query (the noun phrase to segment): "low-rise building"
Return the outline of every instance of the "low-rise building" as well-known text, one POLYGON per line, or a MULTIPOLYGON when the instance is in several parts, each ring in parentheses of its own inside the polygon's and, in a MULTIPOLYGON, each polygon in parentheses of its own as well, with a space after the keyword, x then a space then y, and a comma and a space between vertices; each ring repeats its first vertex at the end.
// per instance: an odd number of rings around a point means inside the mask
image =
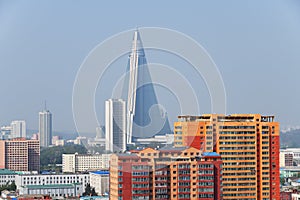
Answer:
POLYGON ((82 195, 84 191, 84 188, 82 184, 80 183, 73 183, 71 184, 60 184, 40 185, 26 185, 19 187, 18 191, 19 191, 20 194, 25 195, 48 195, 52 197, 77 197, 82 195))
POLYGON ((15 182, 20 195, 24 195, 39 194, 49 195, 52 197, 58 197, 75 196, 82 195, 86 186, 89 182, 89 174, 23 174, 19 174, 15 176, 15 182))
POLYGON ((76 153, 74 154, 63 154, 62 157, 62 171, 65 172, 73 172, 71 173, 80 172, 91 171, 104 169, 108 169, 109 167, 109 162, 111 154, 80 154, 76 153))
POLYGON ((294 167, 281 167, 280 170, 280 176, 284 178, 297 177, 300 175, 300 167, 296 166, 292 166, 294 167))
POLYGON ((36 195, 20 195, 18 196, 18 200, 36 200, 36 199, 40 200, 44 200, 48 199, 46 200, 53 199, 48 195, 42 195, 38 194, 36 195))
POLYGON ((0 186, 8 184, 10 184, 15 181, 15 172, 7 169, 0 169, 0 186))
POLYGON ((100 196, 108 195, 109 193, 109 171, 97 171, 93 172, 90 172, 90 186, 94 188, 95 188, 95 192, 100 196))

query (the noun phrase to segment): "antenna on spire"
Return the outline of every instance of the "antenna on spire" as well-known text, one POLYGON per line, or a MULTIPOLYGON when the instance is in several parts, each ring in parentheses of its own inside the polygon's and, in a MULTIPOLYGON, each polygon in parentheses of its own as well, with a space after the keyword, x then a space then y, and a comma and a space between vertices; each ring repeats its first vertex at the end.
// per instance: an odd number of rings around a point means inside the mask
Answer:
POLYGON ((44 104, 44 109, 47 110, 47 103, 45 99, 44 104))

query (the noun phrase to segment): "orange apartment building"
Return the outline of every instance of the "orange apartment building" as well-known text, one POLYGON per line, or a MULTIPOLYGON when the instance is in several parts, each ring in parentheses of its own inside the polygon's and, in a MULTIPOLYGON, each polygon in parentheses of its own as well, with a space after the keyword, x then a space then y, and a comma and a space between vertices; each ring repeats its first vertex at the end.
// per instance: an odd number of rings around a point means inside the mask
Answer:
POLYGON ((216 153, 202 153, 197 149, 191 147, 189 148, 165 148, 157 150, 149 148, 129 154, 112 154, 110 164, 110 199, 158 199, 162 200, 173 199, 179 199, 186 200, 193 199, 218 200, 222 200, 222 172, 221 174, 222 162, 220 156, 216 153))
POLYGON ((279 123, 274 121, 274 116, 263 116, 259 114, 238 114, 230 115, 207 114, 199 116, 178 116, 178 122, 174 122, 174 147, 183 147, 190 146, 206 152, 215 152, 221 155, 223 163, 223 199, 241 199, 254 200, 258 199, 265 200, 280 200, 280 194, 279 154, 280 145, 279 136, 279 123))
POLYGON ((15 138, 17 139, 7 140, 0 140, 0 169, 6 168, 15 171, 39 171, 40 169, 40 148, 39 141, 37 140, 27 140, 24 138, 15 138))

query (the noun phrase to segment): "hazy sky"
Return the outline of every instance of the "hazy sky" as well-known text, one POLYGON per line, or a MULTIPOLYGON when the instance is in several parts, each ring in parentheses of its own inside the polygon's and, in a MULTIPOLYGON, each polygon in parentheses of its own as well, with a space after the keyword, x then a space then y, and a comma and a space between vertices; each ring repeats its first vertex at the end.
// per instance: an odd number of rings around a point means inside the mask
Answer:
MULTIPOLYGON (((75 130, 72 113, 72 90, 77 71, 86 56, 94 47, 107 38, 122 31, 132 29, 137 26, 144 27, 162 27, 177 30, 192 37, 206 49, 220 70, 225 85, 227 98, 227 113, 251 113, 274 114, 283 126, 288 125, 300 125, 300 94, 299 90, 300 82, 300 2, 296 0, 279 1, 275 0, 265 1, 196 1, 177 3, 173 1, 109 1, 105 3, 101 1, 35 1, 27 0, 22 1, 0 0, 0 86, 1 90, 0 107, 0 125, 9 124, 11 120, 20 119, 26 120, 29 129, 38 129, 38 113, 43 107, 45 99, 49 109, 53 114, 53 130, 75 130)), ((103 112, 102 102, 98 104, 99 113, 103 112)), ((123 58, 125 72, 127 61, 123 58)), ((203 113, 210 110, 203 109, 203 113)))

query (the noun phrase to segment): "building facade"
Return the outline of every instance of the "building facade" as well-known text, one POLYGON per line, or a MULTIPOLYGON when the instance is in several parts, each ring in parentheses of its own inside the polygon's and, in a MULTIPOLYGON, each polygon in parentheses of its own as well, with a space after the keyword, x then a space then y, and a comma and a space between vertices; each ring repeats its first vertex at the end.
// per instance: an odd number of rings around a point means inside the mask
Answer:
POLYGON ((109 167, 109 162, 111 154, 80 154, 76 153, 74 154, 63 154, 62 157, 62 171, 65 172, 73 172, 71 173, 80 172, 91 171, 103 169, 108 169, 109 167))
POLYGON ((280 167, 289 167, 294 166, 293 157, 293 153, 291 152, 280 151, 280 167))
POLYGON ((105 171, 104 170, 100 171, 97 171, 88 173, 90 174, 90 185, 91 187, 95 188, 95 192, 100 196, 107 195, 109 194, 109 171, 105 171))
POLYGON ((10 138, 17 138, 21 137, 26 138, 26 122, 23 120, 16 120, 11 122, 11 134, 10 138))
POLYGON ((300 148, 287 148, 285 149, 281 149, 280 152, 280 166, 282 167, 296 166, 300 166, 300 148))
POLYGON ((6 140, 11 138, 11 133, 12 129, 11 126, 2 126, 0 129, 0 139, 2 140, 6 140))
POLYGON ((124 100, 120 99, 110 99, 105 102, 105 124, 106 124, 105 128, 106 150, 109 151, 113 152, 118 151, 116 152, 125 151, 126 149, 126 105, 124 100))
POLYGON ((24 138, 14 138, 16 139, 6 140, 0 140, 0 168, 4 168, 9 169, 15 171, 39 171, 40 169, 40 148, 39 141, 37 140, 27 140, 24 138))
POLYGON ((149 148, 130 154, 113 154, 111 158, 110 175, 110 199, 186 199, 184 200, 193 199, 222 200, 222 172, 221 174, 222 163, 220 155, 213 153, 202 153, 198 150, 194 148, 170 148, 157 150, 149 148))
POLYGON ((48 147, 50 144, 51 146, 52 138, 52 115, 50 111, 49 110, 45 110, 41 112, 39 112, 39 138, 41 147, 48 147))
POLYGON ((14 171, 6 169, 0 169, 0 186, 7 185, 5 184, 10 184, 15 181, 15 175, 16 173, 14 171))
POLYGON ((19 174, 15 176, 15 181, 17 188, 19 191, 20 195, 27 195, 40 194, 49 195, 52 197, 58 197, 77 196, 82 195, 86 186, 89 182, 89 174, 19 174))
POLYGON ((245 199, 249 200, 264 199, 276 200, 280 199, 280 195, 279 150, 280 146, 279 141, 279 123, 274 121, 274 116, 264 116, 257 114, 237 114, 225 116, 225 115, 210 114, 199 116, 179 116, 177 121, 174 125, 174 145, 178 147, 185 146, 190 146, 208 152, 214 151, 221 155, 223 163, 223 199, 245 199))

